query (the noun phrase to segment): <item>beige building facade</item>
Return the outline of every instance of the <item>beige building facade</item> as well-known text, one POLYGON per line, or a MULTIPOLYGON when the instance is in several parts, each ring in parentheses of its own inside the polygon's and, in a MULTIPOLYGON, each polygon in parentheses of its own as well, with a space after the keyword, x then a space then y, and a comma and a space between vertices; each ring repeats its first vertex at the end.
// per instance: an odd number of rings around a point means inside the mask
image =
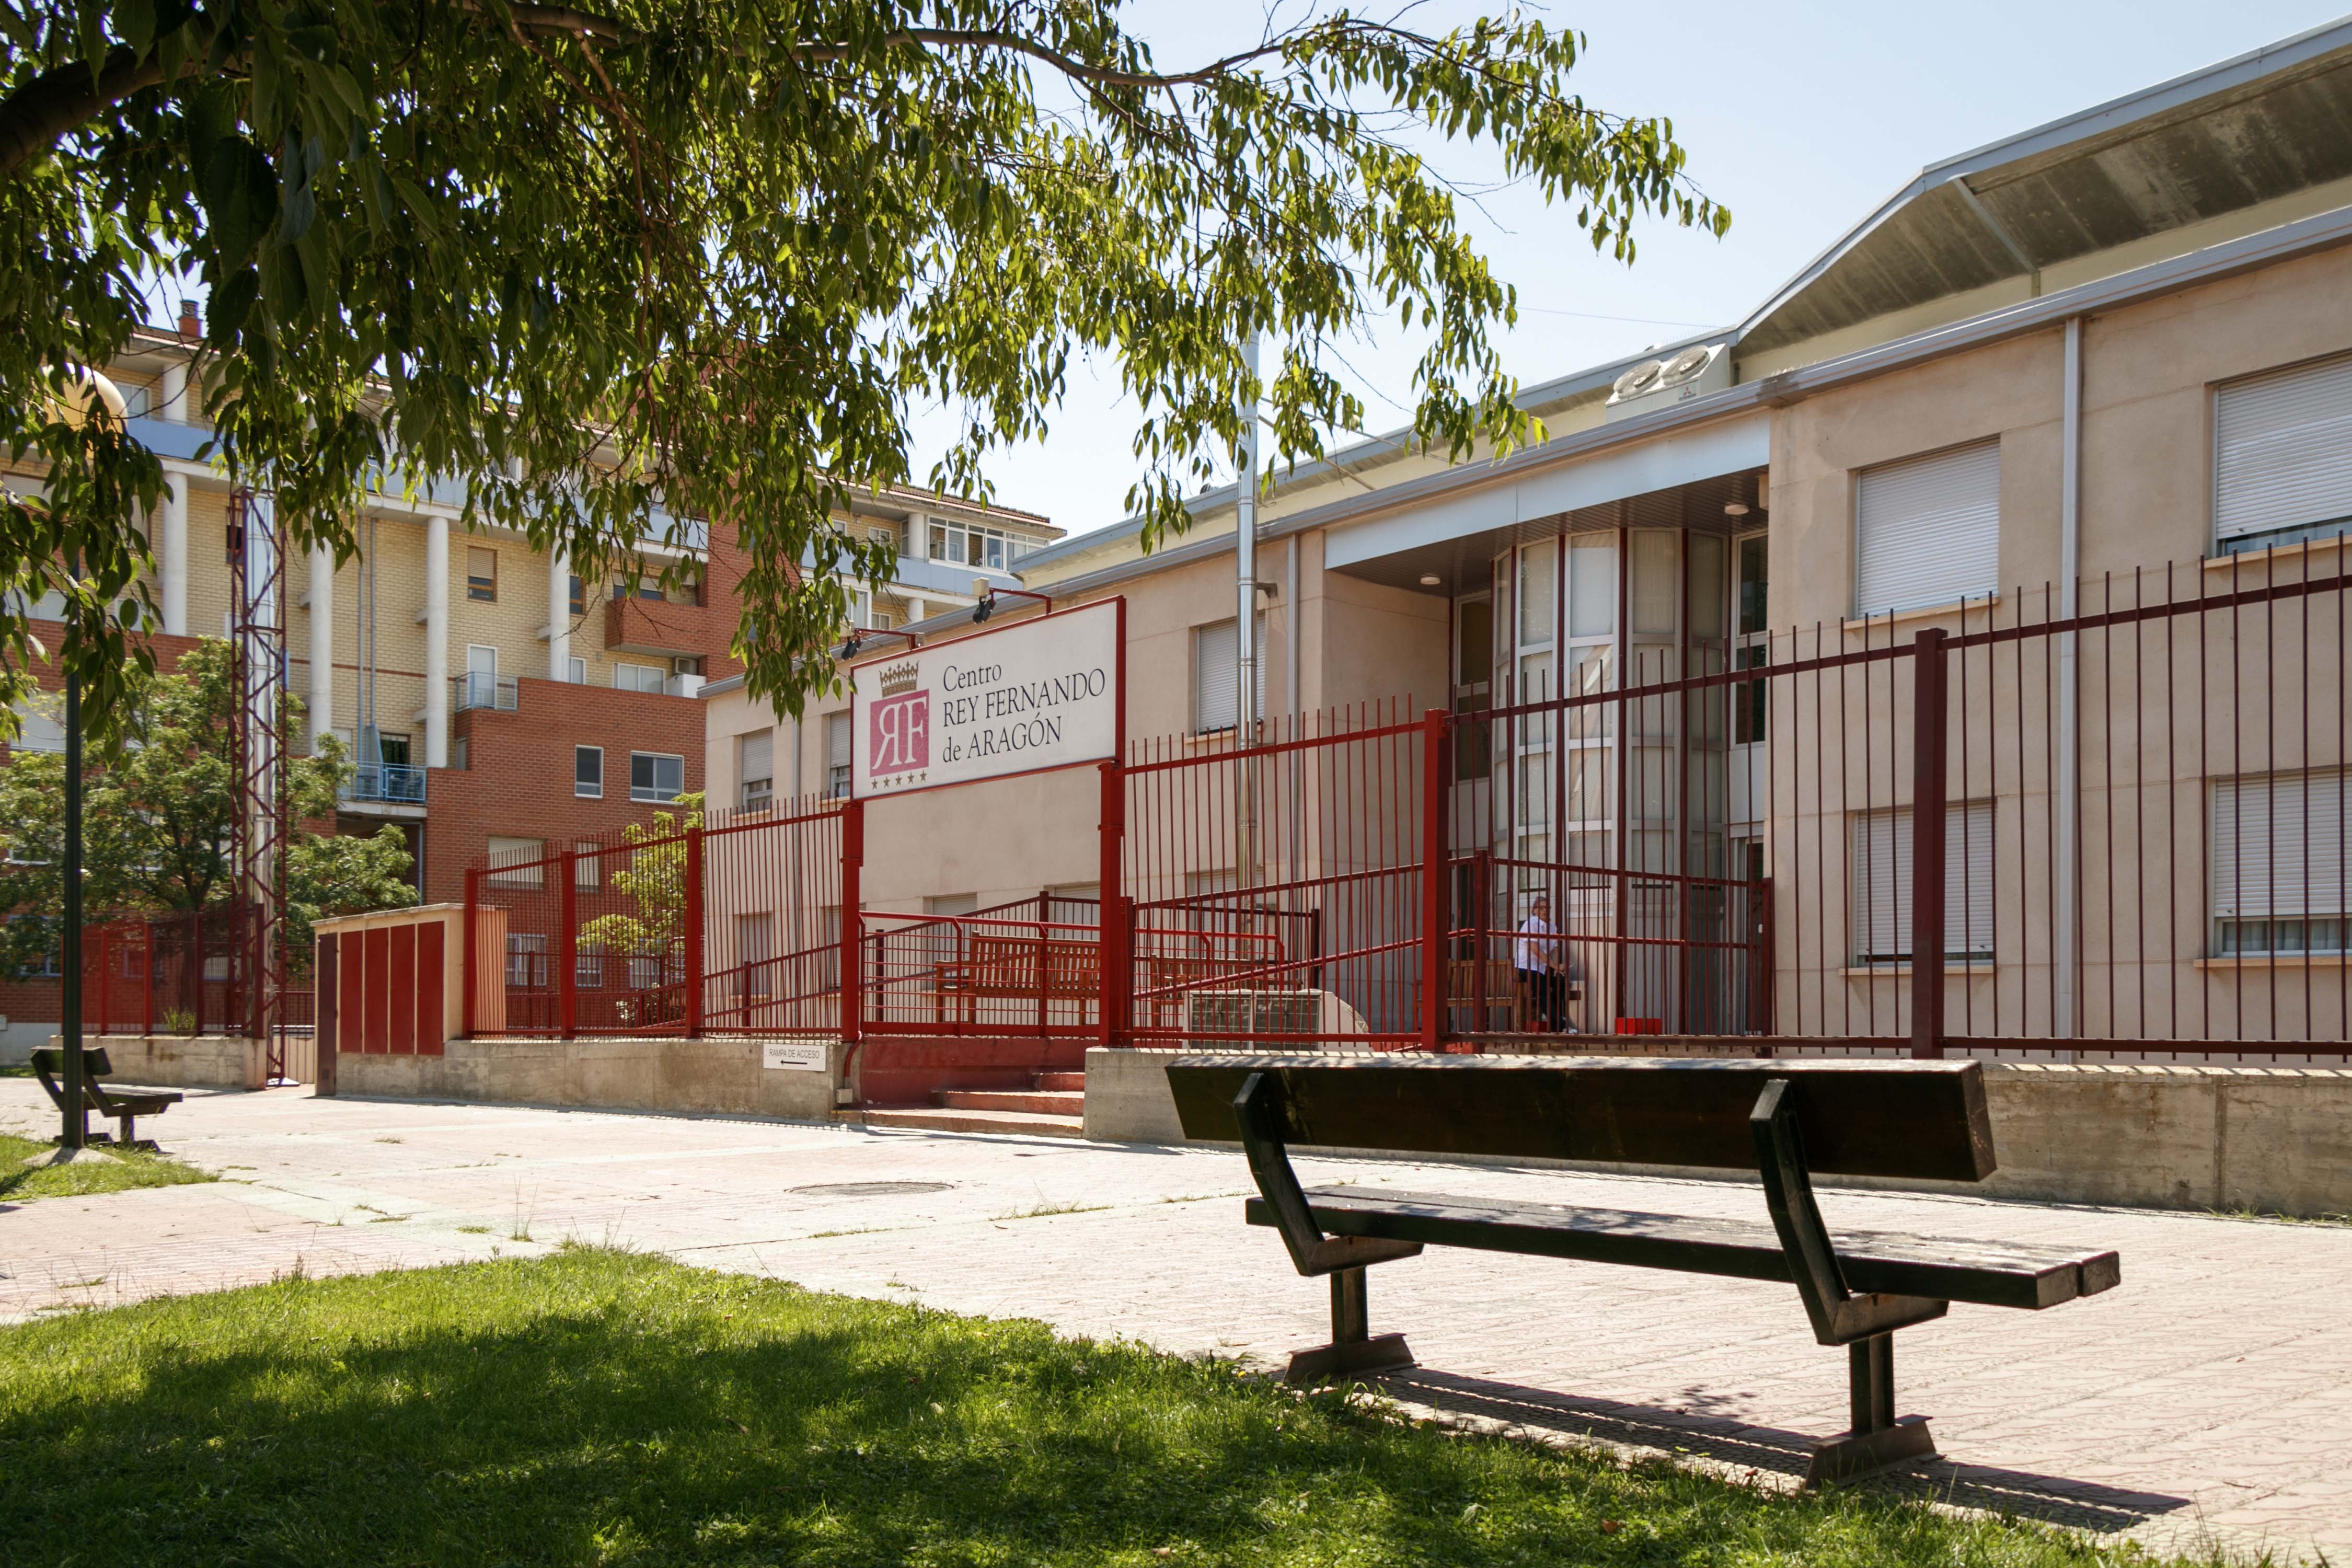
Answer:
MULTIPOLYGON (((2152 89, 1929 168, 1738 325, 1528 390, 1548 439, 1525 451, 1449 465, 1389 437, 1277 479, 1259 508, 1265 739, 1444 710, 1448 1031, 1505 1026, 1901 1040, 1923 1006, 1910 942, 1922 812, 1946 825, 1942 1030, 1954 1037, 2291 1044, 2347 1038, 2343 529, 2352 518, 2352 26, 2333 27, 2152 89), (1529 967, 1514 932, 1541 894, 1566 995, 1553 1002, 1479 974, 1529 967), (1941 698, 1922 696, 1920 631, 1961 643, 1940 656, 1941 698), (1944 704, 1930 763, 1916 718, 1923 700, 1944 704)), ((1159 755, 1233 748, 1234 496, 1202 495, 1190 531, 1145 555, 1134 522, 1081 534, 1021 563, 1021 584, 1063 607, 1118 594, 1128 601, 1129 736, 1159 755)), ((861 902, 877 912, 958 914, 1096 883, 1100 783, 1087 769, 871 803, 861 902)), ((845 788, 846 698, 822 697, 795 722, 725 679, 705 689, 708 786, 721 805, 845 788)), ((961 609, 901 628, 926 641, 980 633, 961 609)), ((1272 887, 1297 869, 1265 864, 1236 875, 1272 887)))

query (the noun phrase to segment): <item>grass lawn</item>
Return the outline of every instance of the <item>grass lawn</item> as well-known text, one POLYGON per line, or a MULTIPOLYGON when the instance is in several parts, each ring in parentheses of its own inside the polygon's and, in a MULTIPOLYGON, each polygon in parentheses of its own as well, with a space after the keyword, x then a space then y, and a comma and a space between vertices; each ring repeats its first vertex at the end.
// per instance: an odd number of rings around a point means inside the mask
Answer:
POLYGON ((124 1152, 109 1146, 100 1146, 116 1163, 92 1163, 47 1168, 26 1167, 25 1159, 54 1152, 54 1142, 0 1133, 0 1202, 108 1193, 133 1188, 213 1182, 215 1175, 159 1154, 124 1152))
POLYGON ((1626 1471, 1604 1458, 1413 1426, 1329 1393, 1307 1398, 1226 1368, 1056 1337, 1034 1322, 973 1320, 688 1268, 655 1258, 580 1248, 549 1258, 246 1289, 0 1329, 0 1537, 9 1563, 1124 1564, 1671 1564, 2002 1568, 2124 1561, 2042 1528, 1952 1517, 1853 1491, 1810 1499, 1765 1495, 1660 1466, 1626 1471))

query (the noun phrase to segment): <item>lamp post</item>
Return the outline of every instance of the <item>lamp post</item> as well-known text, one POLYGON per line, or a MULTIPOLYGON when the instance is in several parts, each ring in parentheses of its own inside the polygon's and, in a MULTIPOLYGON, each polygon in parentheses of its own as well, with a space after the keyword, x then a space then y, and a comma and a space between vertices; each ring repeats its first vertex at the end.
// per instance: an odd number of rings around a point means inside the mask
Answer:
MULTIPOLYGON (((64 1085, 60 1146, 68 1158, 88 1147, 86 1079, 82 1043, 82 978, 83 746, 79 678, 69 664, 65 674, 65 775, 63 805, 61 1033, 64 1085)), ((79 369, 70 374, 54 409, 64 422, 78 428, 97 412, 120 423, 127 409, 119 390, 102 374, 79 369)), ((79 577, 79 550, 68 550, 66 565, 68 579, 79 577)))

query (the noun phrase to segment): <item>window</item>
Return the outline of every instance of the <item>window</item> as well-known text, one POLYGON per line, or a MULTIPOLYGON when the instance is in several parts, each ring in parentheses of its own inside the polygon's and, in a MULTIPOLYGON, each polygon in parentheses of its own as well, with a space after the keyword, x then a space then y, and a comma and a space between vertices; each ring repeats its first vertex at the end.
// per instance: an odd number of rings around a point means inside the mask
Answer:
POLYGON ((846 798, 850 793, 852 760, 851 713, 839 712, 825 716, 824 728, 827 762, 824 794, 826 798, 846 798))
POLYGON ((512 988, 544 989, 548 984, 547 946, 544 933, 510 932, 506 937, 506 984, 512 988))
MULTIPOLYGON (((1195 733, 1208 733, 1234 729, 1236 725, 1238 673, 1237 619, 1195 627, 1193 707, 1195 733)), ((1256 618, 1256 710, 1252 718, 1263 720, 1265 709, 1265 616, 1261 612, 1256 618)))
POLYGON ((764 810, 772 804, 773 793, 773 729, 763 729, 737 736, 738 771, 740 808, 749 811, 764 810))
POLYGON ((897 551, 899 536, 898 530, 890 527, 869 527, 866 531, 869 542, 897 551))
POLYGON ((1857 486, 1855 609, 1862 616, 1948 605, 1993 594, 1998 588, 2000 443, 1995 440, 1862 470, 1857 486))
MULTIPOLYGON (((1736 550, 1734 668, 1760 668, 1769 664, 1768 599, 1768 537, 1760 533, 1739 539, 1736 550)), ((1769 681, 1761 679, 1732 688, 1733 742, 1738 744, 1758 743, 1767 739, 1769 681)))
POLYGON ((14 708, 20 727, 7 743, 16 751, 61 752, 65 748, 65 733, 62 720, 62 698, 53 693, 37 693, 14 708))
MULTIPOLYGON (((1912 958, 1912 864, 1913 813, 1907 807, 1853 815, 1851 910, 1856 964, 1906 963, 1912 958)), ((1993 902, 1994 858, 1992 808, 1989 802, 1951 803, 1946 812, 1945 955, 1948 960, 1990 960, 1994 954, 1993 902)))
POLYGON ((736 961, 741 978, 741 994, 745 999, 768 997, 774 994, 774 966, 770 961, 775 956, 772 944, 772 915, 763 912, 735 917, 736 961))
POLYGON ((602 846, 595 841, 574 841, 575 855, 573 882, 575 889, 594 891, 602 887, 601 869, 602 846))
POLYGON ((613 668, 613 684, 615 689, 659 695, 664 689, 665 671, 659 667, 639 665, 616 661, 613 668))
POLYGON ((2352 519, 2352 358, 2340 358, 2221 387, 2214 394, 2214 531, 2218 553, 2228 553, 2340 532, 2352 519))
POLYGON ((679 755, 632 752, 631 756, 631 799, 641 802, 667 802, 676 799, 683 791, 683 758, 679 755))
POLYGON ((568 683, 578 685, 586 685, 586 660, 581 657, 570 657, 567 661, 567 678, 568 683))
POLYGON ((2334 953, 2347 951, 2347 847, 2344 827, 2347 793, 2352 793, 2352 773, 2334 768, 2306 773, 2217 780, 2211 793, 2213 952, 2220 955, 2334 953))
POLYGON ((478 602, 497 602, 498 555, 494 550, 481 547, 468 547, 467 551, 467 598, 478 602))
POLYGON ((6 917, 10 926, 27 921, 40 926, 50 928, 47 933, 48 940, 39 955, 16 969, 15 974, 17 979, 57 977, 61 974, 60 954, 61 949, 57 941, 56 923, 47 917, 32 914, 16 914, 6 917))
POLYGON ((384 766, 407 768, 411 759, 411 738, 408 733, 376 731, 375 734, 378 756, 377 760, 384 766))
POLYGON ((602 798, 604 791, 604 749, 596 746, 575 746, 575 772, 574 793, 577 798, 602 798))
POLYGON ((934 520, 929 528, 929 554, 932 561, 949 564, 975 566, 992 571, 1008 571, 1012 563, 1029 552, 1029 543, 999 529, 934 520))
POLYGON ((570 613, 575 616, 585 615, 585 588, 582 578, 575 574, 568 577, 568 606, 570 613))
POLYGON ((543 885, 544 843, 543 839, 492 836, 488 840, 488 870, 485 879, 492 887, 539 889, 543 885))

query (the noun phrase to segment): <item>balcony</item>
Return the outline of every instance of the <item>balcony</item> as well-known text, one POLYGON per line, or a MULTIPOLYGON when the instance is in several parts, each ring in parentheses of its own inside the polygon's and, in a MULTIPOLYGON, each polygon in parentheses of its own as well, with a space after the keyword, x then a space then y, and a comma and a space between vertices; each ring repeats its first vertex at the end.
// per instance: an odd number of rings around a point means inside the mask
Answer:
POLYGON ((604 647, 611 652, 664 657, 686 656, 709 658, 724 655, 733 628, 721 623, 721 615, 705 605, 683 604, 625 595, 610 598, 604 607, 604 647))
POLYGON ((517 710, 519 687, 517 678, 498 676, 480 672, 470 672, 451 678, 452 712, 461 712, 477 709, 511 711, 517 710))
POLYGON ((356 767, 353 777, 344 785, 341 797, 349 802, 423 806, 425 803, 426 769, 402 764, 361 764, 356 767))

